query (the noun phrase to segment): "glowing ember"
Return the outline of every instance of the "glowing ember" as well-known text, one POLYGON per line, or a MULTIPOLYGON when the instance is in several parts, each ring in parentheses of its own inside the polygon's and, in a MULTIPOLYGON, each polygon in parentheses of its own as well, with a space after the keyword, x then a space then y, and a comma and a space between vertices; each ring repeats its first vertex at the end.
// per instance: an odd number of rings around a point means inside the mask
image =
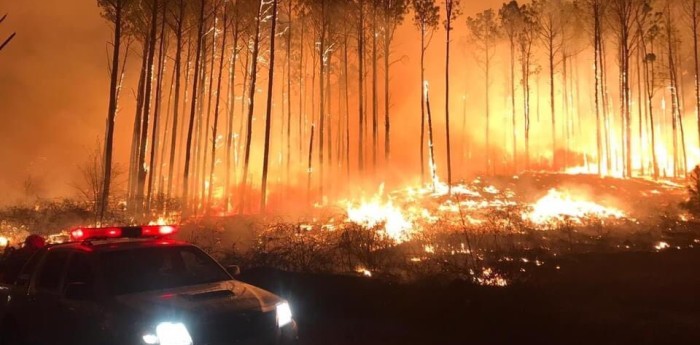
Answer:
POLYGON ((358 267, 357 269, 356 267, 356 272, 363 275, 364 276, 370 278, 372 277, 372 272, 364 268, 360 267, 358 267))
POLYGON ((533 210, 524 217, 536 224, 545 224, 553 221, 570 220, 580 224, 583 218, 615 218, 617 219, 625 217, 624 213, 618 209, 606 207, 579 197, 570 195, 566 193, 551 189, 548 194, 536 202, 533 206, 533 210))
POLYGON ((480 274, 474 278, 475 282, 480 285, 487 286, 491 286, 504 287, 508 285, 508 281, 503 277, 494 271, 490 268, 484 268, 480 274))
POLYGON ((660 251, 669 248, 670 246, 667 242, 661 241, 654 246, 654 248, 658 251, 660 251))

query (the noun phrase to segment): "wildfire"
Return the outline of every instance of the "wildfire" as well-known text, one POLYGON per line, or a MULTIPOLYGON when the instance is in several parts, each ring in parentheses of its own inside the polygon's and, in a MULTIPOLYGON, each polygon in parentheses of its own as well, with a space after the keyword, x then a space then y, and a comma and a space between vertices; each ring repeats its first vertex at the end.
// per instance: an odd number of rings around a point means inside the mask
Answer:
POLYGON ((170 216, 166 217, 167 216, 161 216, 156 220, 150 221, 148 225, 166 225, 179 224, 179 221, 174 216, 170 216))
POLYGON ((347 210, 348 221, 358 224, 367 228, 374 228, 381 225, 386 235, 397 242, 402 242, 408 239, 413 226, 411 222, 405 217, 400 208, 394 206, 391 200, 384 202, 380 199, 384 188, 382 186, 378 195, 376 195, 371 202, 364 202, 357 206, 349 204, 347 210))
POLYGON ((625 217, 624 213, 617 209, 603 206, 594 202, 586 200, 579 196, 575 196, 555 189, 550 189, 548 194, 536 202, 533 206, 533 210, 525 217, 536 224, 545 224, 554 221, 570 220, 576 223, 581 223, 583 218, 591 217, 600 219, 611 218, 619 219, 625 217))

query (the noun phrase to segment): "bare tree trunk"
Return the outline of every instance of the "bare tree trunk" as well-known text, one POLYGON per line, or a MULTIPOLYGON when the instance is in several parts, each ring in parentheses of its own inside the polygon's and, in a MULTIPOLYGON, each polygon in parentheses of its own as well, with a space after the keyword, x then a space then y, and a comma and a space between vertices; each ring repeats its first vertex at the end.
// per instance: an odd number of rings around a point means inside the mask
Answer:
POLYGON ((169 160, 168 181, 168 185, 166 195, 166 200, 170 199, 172 192, 172 188, 174 176, 175 161, 177 138, 177 132, 179 116, 179 109, 180 89, 181 85, 180 80, 181 72, 182 46, 183 27, 184 15, 184 0, 179 0, 177 23, 176 36, 175 74, 175 90, 173 116, 173 121, 170 145, 171 148, 169 160))
POLYGON ((512 141, 513 163, 513 168, 517 173, 517 147, 516 122, 515 89, 515 47, 514 38, 510 37, 510 67, 511 85, 510 91, 511 99, 512 121, 512 141))
POLYGON ((594 57, 595 89, 595 96, 596 128, 597 165, 598 169, 598 175, 603 176, 602 165, 603 158, 602 147, 601 122, 600 106, 601 84, 600 68, 601 62, 600 60, 601 26, 600 20, 601 12, 601 5, 599 0, 592 1, 593 8, 594 24, 594 57))
POLYGON ((204 14, 205 0, 200 0, 200 10, 197 35, 195 38, 197 41, 196 47, 194 71, 192 91, 192 98, 190 106, 190 115, 186 143, 183 180, 182 209, 183 214, 186 214, 189 210, 188 206, 189 200, 189 184, 190 162, 192 150, 193 133, 197 104, 197 95, 199 80, 200 64, 202 52, 202 47, 204 20, 204 14))
POLYGON ((373 0, 372 5, 372 168, 373 174, 376 174, 377 164, 378 134, 378 96, 377 73, 377 2, 373 0))
POLYGON ((270 61, 268 79, 266 120, 264 148, 263 163, 261 200, 260 209, 264 214, 266 207, 268 170, 269 162, 270 140, 271 115, 272 109, 273 82, 274 78, 275 46, 276 27, 277 21, 277 12, 278 0, 273 0, 272 5, 273 6, 271 30, 270 37, 270 61))
POLYGON ((600 39, 601 39, 600 44, 599 58, 601 70, 602 81, 601 86, 603 113, 606 155, 606 165, 609 172, 612 168, 612 152, 611 145, 612 141, 611 136, 611 132, 609 108, 609 97, 607 89, 607 66, 605 50, 605 44, 601 32, 600 39))
POLYGON ((136 104, 136 112, 134 120, 130 157, 128 195, 128 207, 131 213, 136 212, 136 201, 135 203, 138 175, 138 167, 142 120, 143 112, 144 92, 144 88, 148 59, 147 49, 148 43, 146 38, 143 45, 142 61, 137 89, 136 104))
MULTIPOLYGON (((123 0, 115 0, 114 6, 115 14, 115 25, 113 46, 112 63, 110 77, 110 92, 107 117, 106 122, 106 128, 103 167, 104 166, 102 187, 99 206, 99 220, 102 221, 108 208, 112 174, 113 143, 114 135, 114 127, 117 110, 117 105, 119 74, 119 59, 121 47, 122 31, 122 20, 123 0)), ((14 34, 2 45, 7 44, 14 34)))
POLYGON ((424 161, 425 126, 426 117, 425 110, 425 99, 426 94, 425 90, 426 86, 424 85, 425 81, 425 75, 424 77, 425 70, 424 66, 425 54, 425 29, 421 25, 421 42, 420 65, 420 73, 421 81, 420 79, 421 93, 421 120, 420 149, 420 155, 421 183, 425 185, 425 159, 424 161))
POLYGON ((343 62, 344 73, 345 109, 345 154, 346 176, 349 180, 350 174, 350 116, 349 93, 348 49, 348 33, 346 32, 344 36, 343 51, 344 55, 343 62))
POLYGON ((678 87, 676 75, 676 70, 673 43, 672 22, 670 12, 670 7, 667 7, 666 12, 666 34, 667 42, 668 64, 670 80, 670 85, 672 104, 672 121, 673 165, 673 176, 678 178, 679 168, 679 159, 678 134, 679 104, 677 94, 678 87))
MULTIPOLYGON (((231 184, 231 165, 234 153, 233 152, 233 136, 234 138, 233 128, 235 103, 234 99, 235 87, 235 67, 239 50, 237 46, 239 39, 239 21, 234 19, 233 36, 233 44, 229 72, 229 85, 228 89, 229 95, 228 97, 229 101, 227 128, 226 151, 226 164, 225 187, 225 193, 224 208, 228 214, 230 210, 231 184)), ((238 7, 236 7, 234 16, 238 19, 238 7)))
POLYGON ((153 73, 153 63, 155 56, 155 51, 157 28, 158 6, 158 1, 156 0, 152 3, 150 27, 148 51, 148 59, 145 83, 145 90, 144 109, 141 128, 137 178, 136 205, 138 211, 141 212, 144 206, 144 192, 146 181, 146 172, 145 160, 148 134, 151 100, 153 73))
POLYGON ((158 146, 158 130, 160 126, 159 121, 159 117, 161 109, 162 91, 163 75, 165 62, 164 51, 166 50, 165 43, 165 7, 164 5, 161 13, 162 18, 159 41, 159 50, 158 55, 159 59, 158 64, 158 72, 156 84, 156 90, 155 103, 151 139, 148 181, 146 198, 147 200, 147 211, 150 211, 152 206, 153 178, 157 170, 156 161, 156 150, 158 146))
POLYGON ((384 33, 384 105, 384 123, 385 127, 384 148, 385 165, 389 163, 391 150, 390 141, 390 129, 391 127, 389 110, 390 106, 390 89, 389 85, 390 75, 390 44, 392 40, 393 32, 393 23, 390 22, 389 9, 384 9, 385 16, 384 20, 385 24, 384 33))
POLYGON ((292 109, 291 102, 292 104, 291 92, 291 64, 292 58, 291 54, 292 34, 292 22, 293 12, 292 6, 293 2, 292 0, 288 0, 288 6, 289 20, 287 40, 287 50, 286 54, 287 64, 287 122, 286 163, 286 180, 288 186, 291 185, 291 166, 290 168, 291 160, 291 115, 292 109))
POLYGON ((433 134, 432 125, 432 118, 429 99, 429 88, 427 84, 424 87, 424 96, 426 104, 427 113, 428 129, 429 139, 428 146, 431 180, 433 191, 435 191, 437 186, 437 169, 435 161, 434 148, 433 134))
POLYGON ((326 113, 325 102, 326 97, 325 90, 325 81, 324 77, 326 72, 325 67, 327 54, 325 45, 327 25, 326 22, 326 0, 321 0, 321 27, 320 36, 318 41, 319 47, 319 130, 319 183, 319 191, 320 197, 323 197, 324 165, 324 137, 326 113))
POLYGON ((299 83, 298 118, 298 132, 299 152, 298 156, 300 163, 300 167, 303 167, 303 149, 304 145, 303 141, 304 137, 305 121, 305 109, 303 108, 306 94, 305 93, 306 90, 304 80, 306 70, 304 63, 304 26, 302 23, 300 31, 300 36, 299 51, 300 55, 299 60, 299 83))
POLYGON ((364 132, 365 122, 363 109, 364 97, 364 92, 363 88, 364 80, 364 0, 359 0, 359 17, 357 42, 358 58, 358 91, 359 98, 358 105, 359 113, 358 158, 358 169, 361 176, 364 171, 364 132))
POLYGON ((311 202, 311 190, 312 170, 312 160, 313 150, 314 136, 315 130, 314 128, 315 126, 312 122, 311 126, 309 143, 308 150, 308 154, 307 177, 307 202, 311 202))
MULTIPOLYGON (((256 21, 252 54, 251 63, 249 98, 248 108, 245 151, 244 160, 244 168, 242 182, 242 186, 246 186, 248 182, 249 167, 252 136, 252 122, 253 118, 257 76, 257 63, 259 52, 261 17, 263 13, 263 0, 258 0, 258 12, 256 17, 256 21)), ((241 201, 240 210, 243 211, 245 207, 245 192, 241 192, 241 201)))
MULTIPOLYGON (((205 126, 202 129, 201 144, 200 148, 202 156, 201 164, 199 167, 200 175, 200 179, 207 183, 207 161, 208 157, 207 150, 212 111, 212 104, 215 93, 218 100, 219 89, 213 89, 215 76, 214 71, 216 63, 217 46, 216 42, 217 38, 217 22, 216 13, 219 8, 214 8, 214 23, 212 32, 211 51, 211 61, 209 65, 209 77, 207 109, 205 126)), ((212 180, 208 180, 208 185, 205 182, 200 190, 199 205, 207 210, 209 209, 210 205, 208 204, 205 205, 205 201, 211 200, 207 194, 210 190, 209 186, 212 186, 213 182, 212 180)), ((216 137, 212 137, 210 141, 215 142, 216 137)), ((205 88, 201 90, 205 93, 205 88)))
POLYGON ((556 141, 556 114, 555 99, 554 76, 554 57, 554 35, 549 35, 548 50, 549 74, 550 100, 550 104, 552 139, 552 165, 554 170, 558 170, 557 160, 556 141))
MULTIPOLYGON (((450 50, 450 34, 452 30, 451 25, 451 10, 447 12, 446 25, 446 53, 445 76, 445 115, 447 158, 447 167, 448 177, 447 181, 448 187, 448 194, 451 195, 452 181, 451 153, 450 132, 449 101, 449 72, 450 50)), ((452 4, 449 5, 451 8, 452 4)))
POLYGON ((212 198, 214 190, 214 174, 216 162, 216 151, 217 133, 220 109, 220 95, 223 72, 224 61, 225 57, 226 41, 228 26, 227 11, 224 8, 223 15, 223 32, 221 46, 222 47, 218 70, 217 91, 214 112, 214 117, 212 129, 211 159, 209 175, 209 179, 207 207, 207 211, 211 211, 212 203, 212 198))
MULTIPOLYGON (((485 57, 485 95, 486 125, 485 134, 486 150, 485 154, 486 166, 486 173, 488 174, 493 171, 491 161, 490 131, 490 69, 491 57, 489 53, 489 46, 487 45, 485 57)), ((466 117, 466 99, 465 101, 465 119, 466 117)), ((463 136, 465 132, 467 131, 463 131, 463 136)), ((470 149, 471 151, 471 144, 470 149)))
POLYGON ((700 142, 700 63, 698 53, 699 49, 698 38, 698 23, 700 19, 699 17, 700 15, 698 9, 698 0, 692 0, 691 18, 693 42, 693 53, 695 78, 694 83, 695 92, 696 110, 696 118, 698 129, 698 139, 700 142))
MULTIPOLYGON (((175 76, 175 66, 173 66, 170 81, 170 85, 168 89, 168 98, 165 111, 166 117, 163 127, 162 144, 160 149, 160 153, 157 160, 159 160, 159 166, 164 169, 166 162, 166 152, 169 145, 166 145, 169 133, 171 117, 171 108, 175 76)), ((158 175, 160 180, 158 187, 157 193, 165 199, 161 206, 165 207, 167 204, 165 181, 166 177, 164 172, 162 170, 158 175)))

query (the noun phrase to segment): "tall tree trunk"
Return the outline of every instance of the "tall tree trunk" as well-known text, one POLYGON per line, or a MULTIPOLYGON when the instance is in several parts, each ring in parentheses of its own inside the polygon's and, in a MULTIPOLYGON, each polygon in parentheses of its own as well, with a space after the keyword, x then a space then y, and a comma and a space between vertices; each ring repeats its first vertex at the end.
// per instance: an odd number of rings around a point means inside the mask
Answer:
POLYGON ((358 60, 358 95, 359 99, 358 103, 359 115, 358 156, 358 169, 361 176, 364 171, 364 131, 365 123, 363 107, 364 105, 364 92, 363 88, 364 80, 364 0, 359 0, 359 17, 357 42, 358 60))
POLYGON ((315 130, 314 128, 315 126, 312 122, 311 126, 309 143, 308 147, 308 151, 307 180, 307 202, 311 202, 311 190, 312 170, 312 160, 313 150, 314 136, 315 130))
MULTIPOLYGON (((213 183, 212 179, 207 181, 207 161, 208 157, 207 150, 212 111, 212 103, 215 95, 218 100, 219 89, 213 89, 215 76, 214 69, 216 64, 217 44, 217 23, 216 12, 218 12, 218 8, 214 8, 214 24, 212 32, 211 51, 211 61, 209 65, 209 76, 207 109, 205 126, 202 129, 201 144, 200 148, 202 155, 201 166, 199 166, 200 172, 200 179, 205 181, 200 191, 200 206, 208 209, 209 205, 204 202, 211 199, 206 195, 211 189, 209 188, 213 183)), ((215 143, 216 137, 212 137, 210 140, 215 143)), ((201 90, 205 93, 205 88, 201 90)))
POLYGON ((299 48, 299 76, 298 85, 299 89, 298 112, 298 132, 299 152, 298 156, 300 164, 300 167, 303 167, 304 130, 306 125, 305 120, 305 115, 304 102, 306 94, 304 79, 306 70, 305 71, 304 58, 304 25, 302 24, 300 29, 299 48))
POLYGON ((558 170, 557 162, 556 135, 556 114, 555 99, 554 76, 554 68, 555 70, 554 61, 554 37, 551 33, 549 36, 548 49, 549 75, 550 99, 550 104, 552 139, 552 165, 554 170, 558 170))
POLYGON ((345 107, 345 156, 345 160, 346 176, 349 180, 350 174, 350 114, 349 91, 349 81, 348 58, 348 40, 349 34, 345 31, 343 46, 343 51, 344 55, 343 62, 344 88, 345 94, 344 93, 345 107))
POLYGON ((699 55, 698 32, 698 23, 700 19, 699 17, 700 15, 698 11, 698 0, 692 0, 691 20, 692 22, 693 49, 694 69, 695 74, 694 85, 695 90, 696 112, 696 118, 698 129, 698 139, 700 143, 700 63, 698 53, 699 55))
POLYGON ((594 22, 594 51, 595 95, 596 129, 597 164, 598 172, 599 177, 603 175, 602 166, 603 157, 602 148, 601 121, 600 106, 601 85, 600 68, 601 63, 600 58, 601 28, 600 17, 601 5, 599 0, 592 1, 594 22))
POLYGON ((512 119, 512 141, 513 163, 513 168, 517 173, 517 141, 516 126, 515 85, 515 46, 514 39, 512 36, 510 39, 510 80, 511 84, 510 91, 511 101, 512 119))
POLYGON ((429 168, 430 170, 432 187, 433 191, 436 191, 438 179, 437 174, 437 169, 435 160, 434 149, 433 133, 432 126, 432 117, 429 99, 429 88, 426 82, 424 86, 424 96, 426 104, 427 113, 428 131, 429 140, 428 144, 429 160, 429 168))
POLYGON ((325 103, 326 96, 325 91, 325 69, 327 53, 325 44, 327 27, 326 24, 326 0, 321 0, 321 29, 318 43, 319 45, 319 126, 319 157, 319 191, 320 197, 323 197, 324 167, 324 137, 326 112, 325 103))
POLYGON ((288 26, 286 60, 287 58, 287 120, 286 165, 286 181, 288 186, 291 185, 291 166, 290 168, 291 160, 291 115, 292 111, 291 84, 291 64, 292 58, 291 54, 292 34, 292 24, 293 8, 292 10, 293 0, 288 0, 289 25, 288 26))
POLYGON ((115 16, 114 24, 115 24, 112 60, 110 79, 110 92, 107 117, 106 122, 106 128, 103 164, 103 176, 102 187, 99 206, 99 220, 102 221, 108 208, 112 174, 113 145, 114 135, 114 127, 117 110, 117 99, 119 76, 119 60, 121 47, 122 31, 122 20, 123 0, 116 0, 114 4, 115 16))
POLYGON ((269 162, 270 140, 271 117, 272 109, 273 84, 274 76, 275 42, 277 18, 277 12, 278 0, 273 0, 272 19, 270 38, 270 61, 268 79, 266 119, 264 148, 263 163, 261 201, 260 208, 261 212, 265 212, 266 207, 268 170, 269 162))
POLYGON ((373 174, 376 174, 377 164, 378 134, 378 96, 377 73, 377 2, 373 0, 372 5, 372 168, 373 174))
POLYGON ((207 211, 211 211, 212 205, 212 200, 214 189, 214 174, 216 162, 216 150, 217 134, 220 110, 221 88, 226 47, 226 41, 228 26, 227 10, 223 9, 223 32, 221 46, 221 54, 219 62, 216 93, 217 93, 214 110, 214 118, 212 128, 211 158, 209 174, 209 180, 207 206, 207 211))
POLYGON ((391 127, 389 110, 390 106, 390 89, 389 85, 390 75, 390 44, 392 40, 394 24, 391 22, 388 5, 391 2, 387 1, 385 3, 385 16, 384 20, 385 24, 384 33, 384 106, 384 123, 385 127, 384 144, 384 152, 385 164, 389 163, 391 150, 390 141, 390 129, 391 127))
MULTIPOLYGON (((258 0, 258 12, 256 18, 255 30, 253 40, 253 50, 251 60, 251 64, 250 81, 248 111, 247 118, 246 139, 244 161, 244 167, 242 182, 242 186, 246 186, 248 182, 249 167, 252 136, 254 105, 256 89, 258 56, 259 55, 260 29, 263 11, 263 0, 258 0)), ((241 201, 240 210, 243 211, 245 207, 245 192, 241 192, 241 201)))
POLYGON ((449 101, 449 72, 450 50, 450 34, 452 30, 451 25, 451 11, 447 13, 446 24, 446 53, 445 76, 445 115, 447 158, 447 166, 448 178, 447 182, 448 186, 448 192, 451 196, 452 180, 451 153, 450 132, 449 101))
POLYGON ((144 89, 148 59, 147 49, 148 43, 148 39, 147 36, 142 47, 143 52, 138 84, 137 88, 136 107, 136 112, 133 126, 129 170, 128 197, 129 211, 133 213, 136 211, 136 194, 138 175, 138 167, 142 120, 143 113, 144 89))
MULTIPOLYGON (((654 60, 645 63, 645 72, 647 84, 647 101, 648 115, 650 124, 651 146, 653 175, 654 179, 658 179, 660 174, 656 149, 656 134, 654 119, 654 108, 653 104, 655 79, 654 60)), ((654 55, 653 42, 651 44, 651 54, 654 55)))
POLYGON ((146 172, 145 160, 147 144, 150 112, 153 75, 153 63, 155 56, 155 50, 157 30, 158 5, 158 1, 154 0, 152 4, 151 15, 151 20, 149 24, 149 33, 148 58, 145 85, 145 90, 144 109, 141 128, 138 167, 136 199, 136 206, 138 211, 141 212, 144 206, 144 192, 146 181, 146 172))
MULTIPOLYGON (((182 104, 183 108, 183 113, 186 112, 188 101, 188 92, 190 81, 190 77, 192 58, 192 40, 190 37, 187 41, 187 53, 185 63, 184 90, 182 94, 183 98, 182 104)), ((180 127, 180 131, 179 136, 182 140, 179 140, 175 166, 179 169, 179 168, 183 167, 181 160, 185 159, 183 154, 186 150, 182 148, 185 144, 186 130, 187 128, 186 123, 187 117, 183 117, 183 123, 180 127)), ((175 186, 182 185, 182 180, 184 180, 184 170, 182 175, 179 172, 176 176, 175 186)), ((184 191, 180 190, 180 196, 181 198, 184 191)), ((175 189, 174 193, 177 193, 177 189, 175 189)))
POLYGON ((612 162, 612 145, 611 132, 612 130, 610 122, 611 117, 609 113, 610 108, 608 91, 607 86, 607 65, 605 49, 605 42, 603 41, 602 30, 601 28, 599 59, 600 63, 602 80, 601 85, 601 93, 603 98, 602 103, 604 127, 604 133, 606 153, 605 151, 606 166, 609 173, 611 172, 613 167, 612 162))
MULTIPOLYGON (((172 98, 175 76, 175 69, 173 65, 170 81, 170 85, 168 89, 168 98, 165 111, 166 117, 163 127, 163 133, 161 141, 164 144, 160 145, 159 164, 163 169, 166 164, 166 152, 169 145, 166 145, 169 133, 170 125, 172 98)), ((167 178, 164 172, 162 170, 158 175, 160 181, 158 185, 157 193, 164 198, 162 206, 164 207, 167 205, 166 190, 165 182, 167 178)))
POLYGON ((164 51, 166 51, 165 42, 165 6, 163 6, 161 16, 162 17, 160 30, 158 59, 158 68, 156 86, 155 104, 152 128, 149 167, 148 181, 146 199, 147 197, 147 211, 151 210, 153 194, 153 178, 157 171, 156 159, 156 155, 158 144, 158 130, 160 126, 159 121, 159 117, 161 109, 162 91, 163 77, 165 61, 164 51))
MULTIPOLYGON (((229 70, 229 89, 228 87, 230 105, 228 111, 228 121, 227 138, 226 143, 227 147, 226 154, 225 196, 224 207, 227 213, 229 212, 231 208, 230 204, 231 188, 231 167, 234 153, 233 152, 233 141, 234 135, 233 130, 234 112, 235 106, 234 102, 235 84, 235 69, 237 57, 239 51, 237 46, 239 38, 239 21, 234 19, 233 36, 233 43, 231 60, 229 70)), ((237 14, 238 8, 237 6, 235 10, 236 11, 235 18, 239 18, 237 14)))
MULTIPOLYGON (((486 173, 488 174, 492 171, 491 160, 490 132, 490 66, 491 60, 489 44, 488 42, 486 47, 485 62, 485 99, 486 121, 485 137, 486 147, 485 157, 486 169, 486 173)), ((465 113, 466 111, 466 99, 465 101, 465 113)), ((463 136, 464 134, 467 132, 463 132, 463 136)), ((466 113, 465 116, 466 119, 466 113)))
POLYGON ((420 146, 420 159, 421 179, 421 183, 425 185, 425 162, 424 157, 425 149, 424 151, 425 143, 425 123, 426 119, 425 108, 425 100, 426 96, 425 87, 425 70, 424 66, 425 54, 425 34, 424 24, 421 24, 421 42, 420 65, 420 81, 421 93, 420 91, 421 99, 421 119, 420 146))
POLYGON ((202 51, 202 46, 204 22, 204 14, 205 0, 200 0, 200 10, 197 35, 195 38, 197 40, 195 58, 194 73, 192 87, 192 98, 190 106, 190 115, 187 134, 185 153, 184 170, 183 179, 182 210, 185 215, 189 212, 188 206, 189 200, 189 183, 190 163, 192 151, 193 132, 196 112, 197 108, 197 95, 199 80, 200 66, 202 51))
POLYGON ((170 144, 171 150, 170 149, 168 176, 168 185, 166 195, 166 200, 169 200, 172 194, 172 189, 174 177, 175 160, 177 140, 177 132, 179 116, 180 89, 181 85, 180 80, 181 76, 182 42, 183 31, 184 11, 185 4, 184 0, 179 0, 177 22, 176 37, 175 74, 175 89, 173 115, 173 120, 170 144))

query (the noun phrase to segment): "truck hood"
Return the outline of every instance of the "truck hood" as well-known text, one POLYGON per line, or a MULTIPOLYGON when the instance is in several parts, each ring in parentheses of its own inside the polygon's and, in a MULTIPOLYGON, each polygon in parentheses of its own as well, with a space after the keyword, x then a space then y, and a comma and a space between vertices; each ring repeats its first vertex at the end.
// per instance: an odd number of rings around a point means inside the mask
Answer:
POLYGON ((178 288, 125 295, 119 296, 115 298, 116 303, 139 314, 167 317, 183 314, 198 316, 205 314, 214 314, 244 312, 266 312, 273 311, 278 303, 284 302, 281 298, 267 291, 239 281, 230 280, 215 283, 178 288))
POLYGON ((121 312, 117 318, 121 319, 121 323, 139 334, 149 330, 153 331, 159 322, 183 322, 197 344, 210 344, 229 343, 233 341, 248 340, 274 336, 277 329, 276 316, 276 306, 284 300, 273 294, 257 287, 237 281, 231 280, 221 282, 174 289, 117 296, 114 301, 121 312))

